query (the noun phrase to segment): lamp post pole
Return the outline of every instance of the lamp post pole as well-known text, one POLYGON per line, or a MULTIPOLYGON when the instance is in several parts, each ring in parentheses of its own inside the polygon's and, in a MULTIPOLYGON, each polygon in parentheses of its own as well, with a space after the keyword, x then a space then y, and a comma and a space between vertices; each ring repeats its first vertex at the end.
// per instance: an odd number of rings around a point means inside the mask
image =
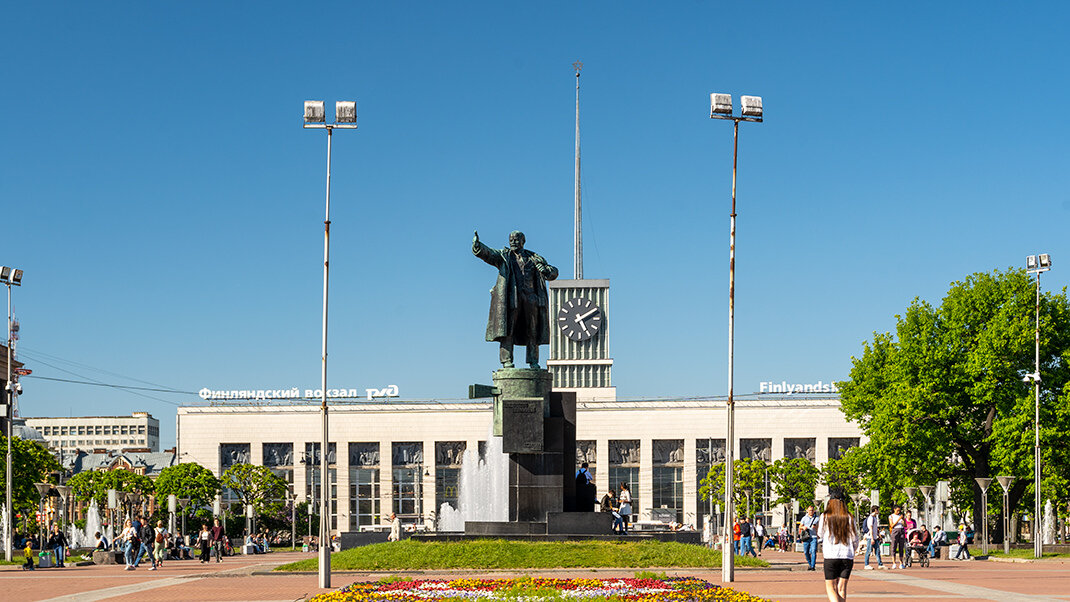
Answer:
POLYGON ((736 204, 736 190, 738 147, 738 130, 740 121, 750 121, 759 122, 763 121, 762 101, 760 97, 748 96, 741 96, 742 111, 740 116, 733 116, 731 95, 715 93, 711 95, 711 118, 731 120, 734 125, 731 211, 730 216, 729 285, 728 364, 728 395, 726 405, 725 501, 724 524, 724 531, 722 535, 722 582, 734 582, 734 549, 732 545, 733 498, 734 484, 734 386, 734 331, 736 204))
POLYGON ((320 517, 319 588, 329 588, 331 580, 330 555, 330 500, 328 464, 329 439, 327 395, 327 352, 328 318, 330 208, 331 174, 331 149, 332 133, 335 128, 356 129, 356 120, 355 101, 336 101, 336 122, 328 125, 325 121, 324 105, 322 101, 306 101, 304 107, 304 128, 325 129, 327 134, 327 164, 324 239, 321 374, 321 413, 322 429, 320 462, 321 482, 320 517))
POLYGON ((1042 482, 1039 422, 1040 388, 1041 380, 1040 371, 1040 324, 1039 320, 1040 300, 1040 279, 1041 273, 1050 269, 1051 265, 1051 259, 1049 254, 1039 254, 1039 256, 1027 256, 1027 274, 1036 274, 1035 329, 1035 372, 1026 380, 1032 380, 1034 385, 1035 399, 1035 424, 1034 467, 1034 492, 1033 533, 1034 557, 1040 559, 1043 553, 1043 544, 1041 530, 1041 486, 1042 482))
POLYGON ((4 531, 2 535, 4 540, 5 561, 12 561, 13 522, 14 518, 12 499, 12 481, 13 477, 12 462, 12 442, 14 411, 14 397, 15 388, 12 382, 12 324, 11 301, 11 286, 21 286, 23 270, 4 266, 0 270, 0 279, 7 288, 7 313, 6 350, 5 411, 5 422, 7 427, 6 438, 5 477, 4 531))
POLYGON ((987 490, 993 479, 984 477, 974 477, 981 490, 982 506, 982 554, 987 556, 989 552, 988 523, 987 520, 987 490))
POLYGON ((1009 499, 1009 490, 1015 478, 1011 476, 997 476, 996 479, 1000 484, 1003 489, 1003 535, 1004 553, 1009 555, 1011 538, 1010 529, 1010 518, 1008 513, 1009 499))

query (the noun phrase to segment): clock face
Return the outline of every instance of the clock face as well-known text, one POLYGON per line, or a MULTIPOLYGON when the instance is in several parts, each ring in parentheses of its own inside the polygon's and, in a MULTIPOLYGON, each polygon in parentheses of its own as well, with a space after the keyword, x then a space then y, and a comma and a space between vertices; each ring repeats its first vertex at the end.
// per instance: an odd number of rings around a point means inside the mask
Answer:
POLYGON ((567 337, 574 341, 585 341, 594 337, 601 330, 603 318, 601 310, 594 302, 583 298, 572 298, 564 303, 559 311, 557 319, 558 326, 567 337))

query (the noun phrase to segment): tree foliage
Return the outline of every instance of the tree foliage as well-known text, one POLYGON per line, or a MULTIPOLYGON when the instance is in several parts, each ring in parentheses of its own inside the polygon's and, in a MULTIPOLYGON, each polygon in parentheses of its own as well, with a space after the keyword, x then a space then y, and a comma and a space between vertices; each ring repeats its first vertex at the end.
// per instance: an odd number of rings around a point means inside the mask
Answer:
POLYGON ((837 491, 849 495, 863 492, 865 473, 865 452, 859 448, 854 447, 849 449, 838 458, 830 458, 820 469, 821 480, 828 488, 830 492, 837 491))
MULTIPOLYGON (((764 461, 755 459, 741 459, 734 461, 734 504, 739 511, 747 516, 752 516, 752 510, 760 507, 760 497, 765 487, 765 474, 768 466, 764 461), (751 489, 750 507, 747 506, 748 499, 745 493, 747 489, 751 489)), ((699 493, 705 499, 709 499, 711 486, 716 500, 724 500, 725 482, 724 463, 718 463, 711 466, 706 477, 701 480, 699 493)))
POLYGON ((287 489, 287 482, 264 466, 256 466, 248 464, 235 464, 226 470, 222 476, 223 486, 233 490, 241 500, 243 504, 252 504, 257 512, 262 512, 277 504, 285 497, 287 489))
MULTIPOLYGON (((36 442, 12 437, 12 503, 15 511, 19 511, 37 508, 39 501, 39 494, 34 486, 35 482, 49 482, 51 474, 61 469, 59 464, 51 452, 36 442)), ((6 490, 6 471, 0 466, 0 491, 6 490)), ((7 443, 7 436, 0 436, 0 447, 6 455, 7 443)))
POLYGON ((107 504, 107 490, 112 489, 123 492, 137 493, 143 495, 151 495, 154 491, 154 485, 150 477, 137 474, 125 469, 84 471, 74 475, 67 482, 75 499, 86 502, 95 499, 99 508, 105 508, 107 504))
MULTIPOLYGON (((866 481, 897 501, 903 500, 902 488, 947 479, 958 485, 957 494, 972 493, 974 516, 980 515, 980 493, 972 479, 1003 474, 1018 476, 1009 498, 1013 509, 1031 486, 1032 469, 1034 404, 1032 385, 1023 382, 1023 376, 1034 370, 1034 336, 1035 286, 1024 271, 1011 269, 1005 272, 977 273, 953 284, 938 307, 916 298, 902 315, 896 315, 895 332, 876 333, 863 347, 862 357, 852 358, 850 380, 840 383, 842 409, 848 419, 856 420, 870 440, 863 451, 867 464, 866 481)), ((1062 392, 1070 374, 1070 306, 1064 293, 1043 292, 1040 300, 1041 446, 1048 477, 1070 472, 1070 436, 1063 427, 1070 418, 1070 398, 1062 392)))
POLYGON ((775 498, 769 503, 774 504, 788 504, 794 499, 805 505, 814 500, 816 487, 820 470, 804 458, 780 458, 773 463, 769 470, 770 482, 775 498))
POLYGON ((191 462, 170 466, 163 469, 155 482, 155 489, 157 497, 164 499, 169 495, 174 495, 179 498, 190 498, 190 507, 195 509, 210 506, 221 489, 221 481, 211 471, 196 463, 191 462))

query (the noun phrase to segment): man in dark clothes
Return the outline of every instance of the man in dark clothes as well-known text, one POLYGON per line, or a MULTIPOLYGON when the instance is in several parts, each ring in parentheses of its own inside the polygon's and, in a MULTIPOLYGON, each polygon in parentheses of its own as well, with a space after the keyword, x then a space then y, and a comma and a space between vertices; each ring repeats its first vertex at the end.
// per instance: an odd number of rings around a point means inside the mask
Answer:
POLYGON ((221 525, 219 519, 215 519, 214 524, 210 532, 210 541, 216 552, 216 559, 217 563, 221 561, 225 548, 225 539, 226 537, 224 529, 221 525))

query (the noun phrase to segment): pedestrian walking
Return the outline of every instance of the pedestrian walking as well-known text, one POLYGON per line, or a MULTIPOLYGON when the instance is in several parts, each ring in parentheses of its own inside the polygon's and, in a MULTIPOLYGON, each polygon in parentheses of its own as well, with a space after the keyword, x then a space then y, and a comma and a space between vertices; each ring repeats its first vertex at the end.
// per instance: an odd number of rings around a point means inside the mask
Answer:
POLYGON ((399 541, 401 536, 401 522, 395 513, 391 513, 390 518, 390 532, 387 541, 399 541))
POLYGON ((875 553, 876 558, 879 568, 885 568, 882 561, 880 548, 881 544, 880 527, 879 506, 873 504, 870 515, 866 518, 863 530, 866 549, 865 553, 864 570, 871 570, 874 568, 870 566, 870 557, 871 553, 875 553))
POLYGON ((755 519, 753 527, 754 535, 758 542, 757 553, 759 557, 762 556, 762 551, 765 545, 764 543, 766 538, 766 531, 760 519, 755 519))
POLYGON ((806 510, 807 514, 801 519, 798 531, 799 535, 799 542, 803 544, 804 557, 807 563, 809 571, 816 571, 816 559, 818 539, 818 533, 817 529, 820 518, 815 512, 814 505, 809 505, 806 510))
POLYGON ((968 536, 965 523, 958 527, 958 538, 957 540, 959 547, 954 557, 955 560, 972 560, 973 558, 969 551, 968 546, 969 537, 968 536), (961 558, 962 553, 965 553, 966 558, 961 558))
POLYGON ((827 595, 829 602, 847 602, 847 584, 853 568, 855 551, 858 544, 858 536, 853 516, 848 512, 846 504, 839 498, 832 498, 829 502, 819 521, 818 535, 823 541, 823 568, 827 595))
POLYGON ((56 566, 60 568, 65 567, 65 553, 68 545, 67 538, 59 528, 57 524, 53 524, 51 533, 46 546, 54 552, 56 560, 56 566))
POLYGON ((198 541, 201 553, 200 558, 201 563, 205 563, 209 562, 211 545, 211 533, 207 523, 204 523, 201 530, 198 535, 198 541))
POLYGON ((168 533, 163 524, 163 520, 158 520, 155 529, 153 551, 155 562, 154 568, 163 566, 163 562, 167 556, 167 549, 168 533))
POLYGON ((140 516, 138 518, 141 525, 139 532, 139 543, 138 550, 135 556, 134 567, 136 568, 140 562, 143 556, 148 556, 152 566, 149 570, 156 570, 156 560, 153 554, 153 547, 155 539, 155 530, 148 519, 140 516))
POLYGON ((211 530, 211 541, 216 552, 216 561, 217 563, 221 562, 226 546, 226 535, 224 527, 221 524, 219 519, 215 519, 214 524, 211 530))
POLYGON ((125 570, 135 570, 134 554, 138 551, 139 542, 137 530, 134 528, 132 520, 128 519, 124 523, 124 528, 117 540, 122 542, 124 554, 125 570))
POLYGON ((740 527, 740 555, 744 556, 748 554, 752 556, 757 557, 752 545, 752 543, 754 530, 747 517, 744 517, 741 522, 740 527))

